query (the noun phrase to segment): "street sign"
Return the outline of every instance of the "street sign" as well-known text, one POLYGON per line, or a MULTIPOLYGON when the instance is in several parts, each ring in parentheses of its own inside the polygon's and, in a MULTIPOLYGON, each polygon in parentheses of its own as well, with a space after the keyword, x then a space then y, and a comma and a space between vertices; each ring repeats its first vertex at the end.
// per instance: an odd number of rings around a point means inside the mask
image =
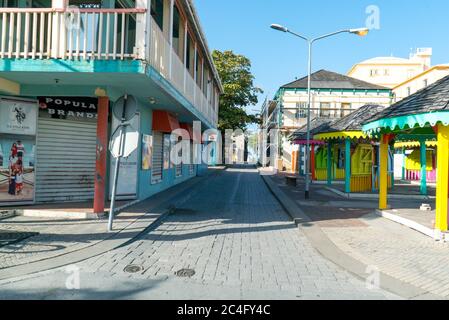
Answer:
POLYGON ((135 115, 137 111, 137 102, 135 98, 133 96, 129 95, 125 95, 118 99, 114 104, 112 109, 114 117, 119 120, 122 121, 126 122, 131 120, 135 115))
POLYGON ((131 127, 128 122, 136 115, 137 109, 137 100, 132 96, 126 94, 116 102, 113 107, 113 114, 116 119, 120 121, 120 124, 114 133, 111 139, 110 148, 111 154, 117 159, 115 165, 110 209, 108 221, 108 230, 110 233, 113 229, 113 223, 115 212, 115 201, 117 188, 117 184, 120 167, 120 162, 122 157, 128 157, 135 149, 136 151, 139 141, 139 133, 131 127))
POLYGON ((109 149, 111 154, 114 158, 122 157, 127 158, 133 152, 138 148, 139 138, 139 133, 133 128, 129 125, 123 125, 123 138, 121 135, 121 130, 117 130, 111 138, 109 149), (120 143, 121 138, 123 144, 121 147, 120 143), (121 154, 120 149, 123 153, 121 154))

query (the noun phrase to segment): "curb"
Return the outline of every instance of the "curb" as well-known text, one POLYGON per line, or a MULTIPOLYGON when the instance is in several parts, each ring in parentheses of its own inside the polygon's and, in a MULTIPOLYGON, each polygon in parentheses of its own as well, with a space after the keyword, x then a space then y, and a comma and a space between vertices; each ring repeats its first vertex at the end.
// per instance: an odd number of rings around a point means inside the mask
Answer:
MULTIPOLYGON (((329 238, 319 227, 315 225, 312 221, 295 202, 286 195, 269 177, 261 176, 270 191, 293 220, 297 226, 306 236, 314 248, 325 258, 351 273, 364 282, 367 276, 367 271, 369 266, 355 259, 347 254, 338 247, 329 238)), ((442 299, 440 297, 430 293, 420 288, 397 279, 380 271, 380 278, 381 288, 400 297, 407 299, 442 299)))
MULTIPOLYGON (((173 211, 171 204, 173 199, 186 191, 182 188, 166 200, 161 204, 154 208, 152 214, 159 211, 161 215, 149 224, 141 220, 148 214, 143 214, 142 216, 131 222, 125 227, 119 231, 113 234, 109 237, 85 247, 68 252, 34 261, 29 263, 0 269, 0 283, 2 284, 15 281, 19 278, 32 274, 47 271, 54 269, 81 262, 113 250, 130 244, 139 239, 141 235, 153 230, 162 224, 162 223, 173 211), (127 230, 134 230, 128 233, 127 230), (123 237, 126 232, 127 234, 123 237)), ((210 172, 203 176, 198 177, 197 181, 191 181, 191 188, 197 185, 202 181, 221 172, 221 170, 210 172)))
MULTIPOLYGON (((376 194, 352 193, 346 193, 331 187, 325 187, 325 189, 338 195, 345 198, 352 199, 377 199, 380 197, 376 194)), ((400 199, 421 200, 433 200, 436 198, 431 196, 415 195, 409 195, 389 194, 388 197, 390 199, 400 199)))

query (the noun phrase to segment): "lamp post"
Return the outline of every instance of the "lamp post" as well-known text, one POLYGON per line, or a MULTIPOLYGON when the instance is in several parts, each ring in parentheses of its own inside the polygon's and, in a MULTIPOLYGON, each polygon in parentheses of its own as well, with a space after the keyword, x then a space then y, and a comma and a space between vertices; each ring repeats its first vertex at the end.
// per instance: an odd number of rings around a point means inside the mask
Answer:
POLYGON ((307 91, 308 93, 307 116, 307 142, 305 158, 306 170, 305 195, 305 199, 309 199, 310 179, 310 119, 311 97, 311 84, 312 62, 312 49, 313 45, 316 41, 336 35, 342 33, 348 33, 355 34, 361 36, 366 36, 369 32, 369 28, 346 29, 324 35, 316 38, 310 39, 290 30, 282 25, 276 24, 272 24, 271 28, 275 30, 291 34, 304 40, 308 43, 308 87, 307 91))

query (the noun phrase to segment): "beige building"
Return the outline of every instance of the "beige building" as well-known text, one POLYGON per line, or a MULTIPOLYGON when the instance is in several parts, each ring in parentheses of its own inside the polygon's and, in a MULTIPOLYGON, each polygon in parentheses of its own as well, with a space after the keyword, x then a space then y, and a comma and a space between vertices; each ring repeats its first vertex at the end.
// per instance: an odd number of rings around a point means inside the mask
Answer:
POLYGON ((431 67, 432 48, 420 48, 413 52, 408 59, 395 57, 378 57, 366 60, 356 64, 350 70, 347 75, 357 79, 393 89, 400 84, 430 69, 431 67))
POLYGON ((412 78, 405 81, 393 88, 394 98, 395 102, 399 101, 407 97, 428 86, 449 75, 449 64, 442 65, 436 65, 412 78))
MULTIPOLYGON (((343 117, 363 106, 368 104, 389 106, 392 101, 391 89, 325 70, 321 70, 312 74, 312 92, 311 119, 317 118, 336 119, 343 117)), ((307 88, 307 76, 282 86, 278 91, 273 101, 267 101, 264 105, 262 112, 262 128, 268 130, 279 129, 279 155, 275 165, 277 169, 291 171, 295 160, 293 152, 298 151, 298 147, 292 144, 288 139, 289 135, 307 123, 307 103, 308 99, 307 88)))

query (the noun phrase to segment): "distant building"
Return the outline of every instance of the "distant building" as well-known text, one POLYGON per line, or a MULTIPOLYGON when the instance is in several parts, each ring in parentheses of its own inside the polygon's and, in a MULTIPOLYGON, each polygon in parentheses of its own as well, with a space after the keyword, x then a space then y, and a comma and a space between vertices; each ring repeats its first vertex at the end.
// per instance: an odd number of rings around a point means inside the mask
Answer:
POLYGON ((449 64, 431 66, 432 48, 420 48, 411 54, 409 59, 394 57, 377 57, 355 64, 348 73, 348 76, 356 78, 360 80, 387 87, 393 90, 394 98, 394 102, 399 101, 436 82, 449 74, 449 64))
POLYGON ((412 53, 408 59, 395 57, 378 57, 366 60, 356 64, 350 70, 347 75, 357 79, 393 89, 400 84, 430 69, 431 67, 432 48, 418 48, 415 53, 412 53))
POLYGON ((412 78, 407 80, 393 88, 394 98, 395 102, 399 101, 436 82, 441 79, 449 75, 449 64, 445 64, 441 65, 436 65, 412 78))
MULTIPOLYGON (((330 71, 321 70, 312 74, 312 93, 311 118, 337 119, 345 116, 363 106, 368 104, 389 106, 392 101, 391 89, 379 85, 373 84, 330 71)), ((279 142, 279 149, 276 163, 271 165, 281 170, 292 171, 296 166, 291 162, 296 161, 292 156, 298 147, 288 140, 288 136, 307 123, 307 103, 308 99, 307 88, 307 76, 280 87, 273 101, 265 101, 262 112, 262 128, 267 130, 278 129, 280 133, 279 142)))

